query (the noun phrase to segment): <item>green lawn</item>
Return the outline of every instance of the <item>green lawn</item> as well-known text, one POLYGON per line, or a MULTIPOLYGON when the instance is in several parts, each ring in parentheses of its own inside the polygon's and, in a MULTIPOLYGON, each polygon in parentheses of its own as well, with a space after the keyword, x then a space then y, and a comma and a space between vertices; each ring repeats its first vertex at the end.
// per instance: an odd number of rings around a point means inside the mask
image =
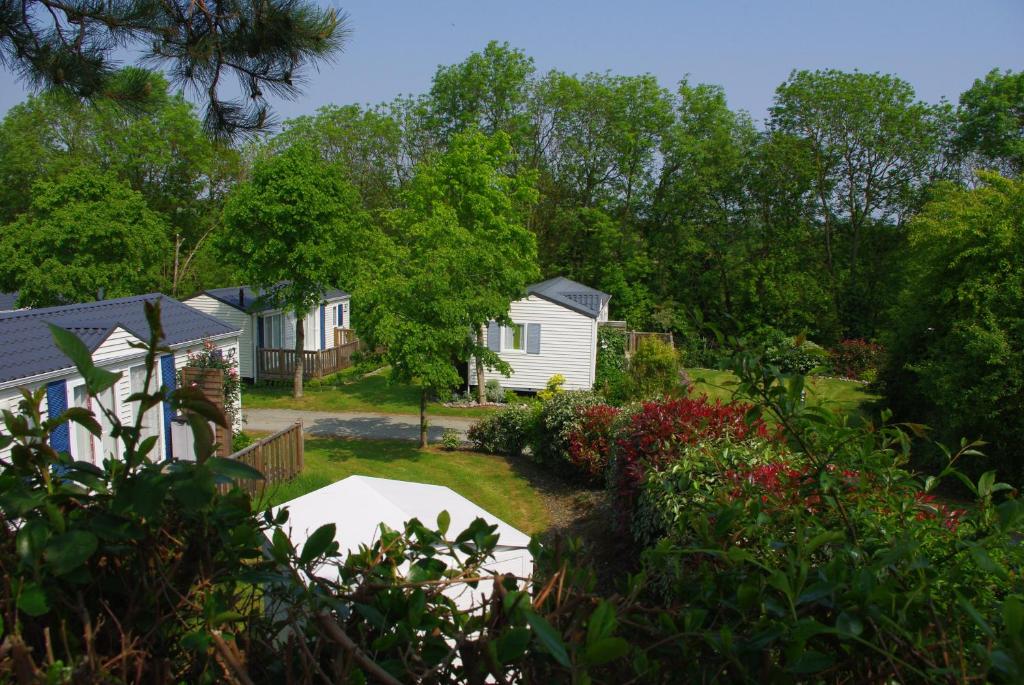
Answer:
POLYGON ((504 458, 472 452, 447 452, 435 449, 422 450, 407 442, 336 439, 307 439, 304 472, 290 482, 270 486, 267 492, 268 504, 276 505, 337 481, 351 475, 363 475, 447 486, 513 526, 529 534, 542 532, 548 525, 547 511, 540 497, 523 476, 517 473, 504 458))
MULTIPOLYGON (((419 389, 412 386, 388 383, 387 371, 351 379, 343 374, 333 379, 331 385, 312 382, 307 384, 304 390, 304 397, 298 400, 292 398, 290 385, 284 384, 247 386, 243 390, 243 405, 248 408, 302 409, 320 411, 360 411, 402 414, 419 414, 419 389)), ((480 417, 492 412, 492 408, 451 408, 432 401, 428 407, 428 415, 480 417)))
MULTIPOLYGON (((865 385, 855 382, 829 378, 808 377, 807 393, 810 401, 826 402, 831 406, 842 411, 866 412, 869 405, 878 401, 880 396, 869 391, 865 385)), ((705 393, 712 399, 730 400, 737 381, 735 375, 728 371, 698 368, 686 370, 693 382, 697 393, 705 393)))

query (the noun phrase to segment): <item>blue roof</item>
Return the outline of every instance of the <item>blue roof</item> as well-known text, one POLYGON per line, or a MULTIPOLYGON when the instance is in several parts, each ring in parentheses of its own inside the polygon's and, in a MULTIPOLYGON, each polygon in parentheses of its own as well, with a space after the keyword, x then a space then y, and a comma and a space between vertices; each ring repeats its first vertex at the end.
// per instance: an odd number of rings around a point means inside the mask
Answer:
POLYGON ((528 286, 527 292, 568 308, 572 310, 592 318, 597 318, 605 304, 611 299, 610 295, 567 278, 559 276, 528 286))
MULTIPOLYGON (((247 285, 211 289, 204 291, 205 294, 242 311, 250 313, 265 311, 281 307, 274 299, 275 290, 281 287, 283 283, 266 290, 255 289, 247 285), (242 300, 240 302, 240 292, 242 300)), ((338 289, 331 288, 324 291, 323 300, 331 300, 349 297, 348 293, 338 289)))
POLYGON ((77 334, 90 350, 95 350, 116 327, 120 326, 142 340, 148 340, 150 331, 145 317, 144 302, 159 300, 165 337, 164 344, 172 346, 238 332, 236 328, 162 294, 153 293, 144 295, 78 304, 0 313, 0 384, 72 367, 71 362, 56 346, 46 324, 51 323, 77 334))

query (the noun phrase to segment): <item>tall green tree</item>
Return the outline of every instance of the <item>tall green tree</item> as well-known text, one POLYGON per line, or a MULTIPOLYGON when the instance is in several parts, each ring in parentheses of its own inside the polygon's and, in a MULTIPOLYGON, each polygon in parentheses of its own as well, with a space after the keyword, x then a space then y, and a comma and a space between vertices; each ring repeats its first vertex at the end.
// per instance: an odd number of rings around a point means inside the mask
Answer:
POLYGON ((535 238, 523 222, 535 197, 530 175, 504 173, 512 153, 508 137, 501 133, 491 137, 474 130, 454 136, 448 151, 421 164, 403 195, 402 207, 393 214, 387 268, 378 268, 359 296, 363 326, 372 344, 383 346, 395 380, 413 384, 421 388, 421 445, 427 444, 425 408, 429 392, 447 392, 461 381, 454 364, 474 358, 481 364, 504 370, 508 368, 485 344, 478 332, 490 320, 507 320, 509 303, 525 295, 525 285, 537 276, 535 238))
POLYGON ((187 2, 183 0, 143 0, 96 3, 90 0, 29 0, 0 7, 0 63, 34 86, 60 90, 75 97, 91 100, 109 97, 130 105, 142 102, 150 95, 146 78, 116 79, 118 51, 130 47, 141 63, 161 63, 175 83, 203 94, 206 101, 204 124, 214 134, 231 136, 265 130, 271 123, 265 93, 294 97, 305 67, 332 57, 344 44, 348 34, 345 15, 304 0, 221 0, 217 2, 187 2), (226 79, 238 84, 239 98, 227 100, 221 97, 226 79))
POLYGON ((4 228, 0 240, 0 286, 5 290, 19 290, 19 305, 37 307, 98 299, 101 293, 106 297, 118 297, 154 291, 159 288, 161 263, 169 247, 162 218, 150 209, 142 195, 130 188, 111 173, 81 166, 56 181, 39 180, 32 188, 32 202, 28 209, 4 228))
POLYGON ((982 79, 978 79, 960 98, 955 145, 959 152, 968 157, 969 162, 984 167, 997 169, 1006 175, 1020 175, 1024 169, 1024 72, 1002 71, 994 69, 982 79))
POLYGON ((303 352, 305 345, 304 318, 322 299, 325 289, 350 281, 368 258, 368 222, 356 190, 346 182, 340 170, 326 163, 311 145, 296 145, 257 159, 250 179, 236 188, 225 203, 223 218, 226 230, 218 239, 223 258, 232 261, 249 284, 272 294, 273 303, 295 314, 295 369, 293 393, 296 398, 303 395, 303 352))
POLYGON ((864 250, 865 241, 871 232, 899 226, 920 206, 924 190, 933 179, 937 158, 942 148, 948 109, 919 102, 910 84, 892 75, 825 70, 794 72, 776 91, 775 103, 771 109, 770 130, 806 140, 813 154, 815 218, 821 229, 825 265, 849 330, 853 334, 871 334, 878 317, 877 287, 868 257, 878 257, 880 250, 864 250))
POLYGON ((903 262, 904 283, 893 314, 894 328, 888 339, 889 361, 884 377, 887 397, 901 416, 930 423, 940 438, 952 444, 961 437, 980 438, 992 443, 984 450, 993 456, 1005 476, 1024 477, 1024 460, 1018 445, 1024 430, 1024 200, 1024 182, 982 172, 982 186, 970 190, 952 185, 943 185, 912 223, 903 262))
MULTIPOLYGON (((145 197, 150 209, 162 215, 172 247, 161 257, 162 289, 176 296, 209 284, 222 272, 208 256, 209 237, 220 228, 219 216, 223 197, 240 173, 239 155, 234 148, 214 142, 204 132, 192 105, 180 95, 169 94, 167 80, 156 74, 143 74, 151 88, 147 107, 128 110, 108 100, 85 104, 62 93, 45 93, 13 107, 0 124, 0 221, 9 221, 28 208, 32 198, 31 187, 39 179, 54 180, 82 165, 111 172, 145 197)), ((136 78, 138 70, 125 70, 118 78, 136 78)))
POLYGON ((463 62, 453 65, 439 67, 434 75, 431 88, 425 99, 430 124, 441 141, 449 141, 455 134, 475 128, 490 136, 501 131, 509 136, 513 149, 520 153, 532 136, 532 124, 529 108, 533 78, 535 71, 533 59, 508 44, 490 41, 482 52, 474 52, 463 62))

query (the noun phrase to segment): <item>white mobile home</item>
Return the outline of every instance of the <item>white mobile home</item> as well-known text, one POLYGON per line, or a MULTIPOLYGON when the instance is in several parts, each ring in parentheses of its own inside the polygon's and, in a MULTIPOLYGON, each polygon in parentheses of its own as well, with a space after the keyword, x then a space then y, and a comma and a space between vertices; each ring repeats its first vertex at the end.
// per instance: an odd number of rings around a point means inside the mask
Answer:
MULTIPOLYGON (((209 341, 225 355, 238 355, 239 330, 160 293, 63 306, 22 310, 0 313, 0 347, 5 351, 0 357, 0 408, 16 411, 21 397, 19 387, 34 390, 46 386, 43 410, 47 416, 57 416, 70 406, 91 408, 104 425, 94 400, 88 397, 83 379, 66 356, 57 348, 47 324, 52 324, 76 334, 89 349, 94 363, 99 367, 122 375, 118 382, 97 399, 106 408, 114 407, 121 422, 127 424, 135 421, 138 403, 125 401, 131 394, 145 390, 145 350, 131 345, 148 342, 150 332, 144 309, 144 302, 159 301, 165 337, 163 343, 171 350, 160 357, 150 391, 162 385, 176 387, 176 372, 186 365, 189 353, 202 349, 204 342, 209 341)), ((53 433, 52 444, 56 450, 70 453, 75 460, 99 464, 105 458, 120 451, 106 424, 102 438, 96 438, 78 424, 66 424, 53 433)), ((153 456, 158 459, 173 458, 172 407, 166 403, 147 411, 143 423, 145 434, 161 436, 153 456)))
MULTIPOLYGON (((506 388, 530 392, 543 389, 552 376, 560 374, 566 378, 564 388, 569 390, 592 389, 595 380, 598 322, 608 321, 608 306, 610 295, 563 277, 556 277, 527 287, 527 297, 511 303, 509 311, 511 327, 492 322, 487 327, 487 346, 512 367, 511 375, 506 377, 498 371, 487 369, 484 382, 495 378, 506 388)), ((475 365, 471 360, 469 371, 470 384, 476 385, 475 365)))
MULTIPOLYGON (((263 349, 293 350, 295 345, 295 314, 274 304, 273 292, 266 292, 244 286, 209 289, 183 302, 187 305, 224 321, 240 329, 239 371, 242 377, 249 380, 259 380, 259 351, 263 349)), ((341 290, 329 289, 324 294, 320 305, 306 316, 304 323, 304 349, 311 352, 333 349, 337 341, 348 341, 351 327, 350 296, 341 290), (344 333, 336 337, 336 329, 344 333)))

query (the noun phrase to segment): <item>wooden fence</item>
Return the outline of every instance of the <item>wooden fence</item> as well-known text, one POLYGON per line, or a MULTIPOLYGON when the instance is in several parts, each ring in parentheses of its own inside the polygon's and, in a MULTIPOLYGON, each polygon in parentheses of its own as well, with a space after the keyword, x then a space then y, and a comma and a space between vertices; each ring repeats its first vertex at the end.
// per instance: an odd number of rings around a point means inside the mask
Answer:
POLYGON ((334 347, 340 347, 357 341, 356 335, 354 330, 347 328, 334 327, 333 332, 334 347))
MULTIPOLYGON (((352 366, 351 356, 361 346, 357 339, 342 345, 319 351, 303 351, 303 379, 320 378, 352 366)), ((291 380, 294 376, 297 356, 295 350, 267 348, 257 350, 259 380, 291 380)))
MULTIPOLYGON (((303 426, 300 420, 289 427, 248 446, 228 457, 242 462, 260 471, 264 476, 264 480, 241 480, 236 484, 253 496, 260 496, 268 485, 288 481, 303 471, 304 463, 304 443, 303 426)), ((221 488, 225 490, 231 487, 226 485, 221 488)))
POLYGON ((659 339, 671 346, 674 346, 674 339, 672 333, 629 331, 627 340, 626 353, 630 355, 636 352, 641 341, 645 339, 659 339))

